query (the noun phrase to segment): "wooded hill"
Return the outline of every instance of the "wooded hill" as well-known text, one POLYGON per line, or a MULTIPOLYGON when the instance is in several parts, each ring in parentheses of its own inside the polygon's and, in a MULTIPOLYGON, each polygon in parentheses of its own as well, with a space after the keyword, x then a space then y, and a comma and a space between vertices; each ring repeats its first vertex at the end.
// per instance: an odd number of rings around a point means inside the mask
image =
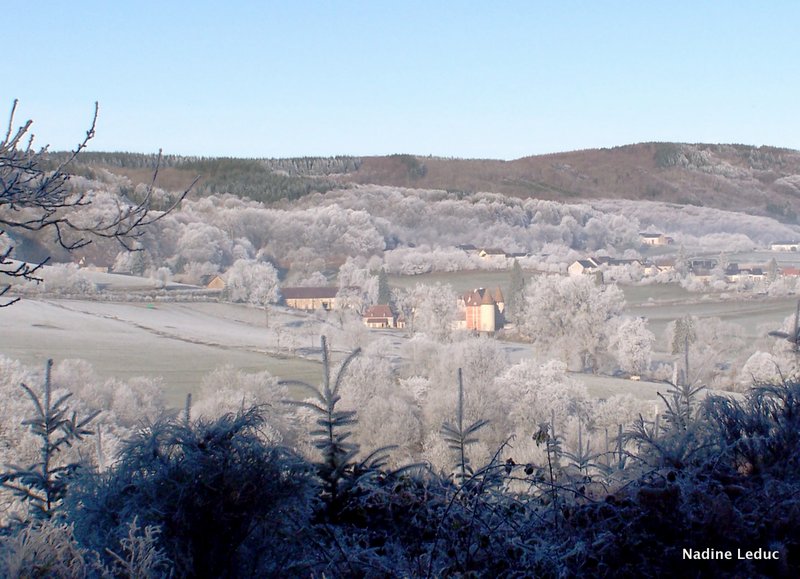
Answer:
MULTIPOLYGON (((469 193, 482 191, 522 197, 575 201, 583 199, 614 198, 657 201, 707 206, 769 216, 795 223, 800 210, 800 151, 779 148, 725 145, 661 143, 643 143, 606 149, 596 149, 527 157, 511 161, 425 157, 401 154, 388 156, 272 159, 201 158, 170 156, 164 158, 159 183, 162 188, 171 189, 185 187, 198 173, 202 179, 197 191, 201 193, 228 192, 267 202, 296 198, 312 191, 325 191, 350 184, 374 184, 426 189, 441 189, 469 193)), ((123 153, 84 153, 78 167, 102 168, 127 176, 135 182, 150 180, 155 156, 123 153)))

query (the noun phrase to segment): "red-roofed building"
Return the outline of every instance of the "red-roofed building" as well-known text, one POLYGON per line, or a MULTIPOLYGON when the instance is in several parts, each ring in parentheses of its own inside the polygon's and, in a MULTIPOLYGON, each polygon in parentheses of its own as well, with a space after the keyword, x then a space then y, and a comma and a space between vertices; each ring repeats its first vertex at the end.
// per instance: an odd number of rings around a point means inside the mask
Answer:
POLYGON ((393 328, 397 327, 395 314, 391 310, 390 306, 386 305, 372 305, 363 313, 362 318, 366 326, 372 328, 393 328))

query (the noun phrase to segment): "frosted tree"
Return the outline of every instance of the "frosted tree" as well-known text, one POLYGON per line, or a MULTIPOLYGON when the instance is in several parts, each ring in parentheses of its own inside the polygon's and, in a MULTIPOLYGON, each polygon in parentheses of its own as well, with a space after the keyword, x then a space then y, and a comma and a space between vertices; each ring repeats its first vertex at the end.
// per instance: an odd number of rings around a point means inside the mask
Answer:
POLYGON ((746 342, 744 329, 741 325, 716 318, 705 318, 701 320, 692 316, 669 323, 666 330, 667 340, 675 349, 677 367, 689 384, 704 384, 708 386, 729 389, 738 370, 746 360, 746 342), (689 362, 687 372, 686 363, 687 358, 689 362))
MULTIPOLYGON (((421 401, 424 436, 425 456, 439 465, 444 466, 443 460, 448 456, 445 443, 438 432, 443 422, 452 420, 453 410, 458 404, 458 389, 451 387, 455 377, 461 374, 464 385, 462 407, 463 417, 468 423, 484 419, 490 421, 472 451, 479 460, 488 460, 511 432, 508 401, 498 393, 494 380, 509 367, 507 357, 502 347, 496 340, 483 337, 469 337, 451 343, 443 344, 423 339, 418 345, 421 351, 417 353, 417 371, 428 377, 428 389, 422 394, 416 394, 421 401)), ((417 337, 409 345, 415 344, 417 337)))
POLYGON ((95 285, 90 281, 86 277, 77 265, 72 263, 66 264, 56 264, 45 266, 40 273, 44 283, 40 288, 47 293, 66 294, 87 294, 95 292, 95 285))
POLYGON ((555 360, 540 364, 532 360, 526 360, 510 367, 497 378, 494 385, 494 391, 508 409, 505 421, 509 425, 509 432, 517 435, 515 446, 516 459, 528 461, 541 456, 541 452, 537 450, 530 437, 544 423, 550 423, 555 416, 557 430, 562 430, 572 417, 585 424, 590 421, 592 414, 592 400, 584 385, 570 376, 564 363, 555 360))
POLYGON ((262 440, 275 444, 287 444, 295 439, 295 433, 289 416, 283 409, 282 401, 288 397, 287 388, 267 371, 251 373, 236 369, 228 364, 215 370, 203 378, 197 400, 191 408, 191 416, 215 421, 226 414, 235 414, 256 406, 260 408, 266 420, 259 433, 262 440))
POLYGON ((232 302, 247 303, 259 306, 264 306, 278 300, 278 273, 271 264, 252 260, 241 260, 236 261, 226 273, 226 295, 232 302))
POLYGON ((385 353, 390 346, 390 342, 381 340, 366 345, 362 355, 351 363, 341 389, 343 408, 358 411, 358 422, 353 425, 353 440, 363 448, 395 446, 390 458, 390 464, 397 466, 415 460, 420 454, 422 442, 422 425, 419 406, 412 392, 398 386, 397 379, 385 353))
POLYGON ((520 329, 531 339, 538 353, 545 357, 557 357, 576 369, 596 371, 607 354, 610 336, 624 307, 624 296, 617 286, 598 285, 591 276, 571 278, 556 276, 541 276, 533 279, 526 289, 526 314, 520 329))
POLYGON ((779 383, 783 373, 788 371, 788 368, 782 368, 777 358, 769 353, 761 351, 757 351, 750 356, 742 367, 739 376, 738 382, 742 391, 755 385, 773 383, 779 383))
POLYGON ((170 269, 166 267, 160 267, 154 270, 151 270, 150 274, 157 288, 163 289, 168 285, 171 279, 172 273, 170 269))
POLYGON ((208 263, 220 268, 229 264, 232 258, 233 244, 228 235, 218 227, 202 222, 192 222, 184 226, 178 241, 176 253, 172 260, 173 269, 177 271, 185 268, 186 264, 193 263, 208 263))
POLYGON ((638 317, 636 318, 627 318, 621 321, 616 330, 610 337, 610 349, 622 370, 631 374, 643 374, 648 370, 652 356, 652 349, 655 338, 654 334, 647 328, 647 322, 644 318, 638 317))
POLYGON ((340 268, 338 274, 338 285, 343 296, 347 297, 348 295, 357 294, 361 301, 361 305, 358 309, 364 306, 377 303, 379 290, 379 278, 370 271, 364 258, 360 257, 355 258, 349 257, 340 268))
POLYGON ((453 332, 453 325, 455 320, 457 301, 456 295, 451 286, 446 284, 437 283, 433 285, 417 284, 411 293, 411 299, 414 303, 413 310, 413 330, 427 334, 437 341, 445 342, 450 340, 453 332))
POLYGON ((129 273, 138 276, 143 276, 147 270, 151 268, 153 262, 148 250, 140 249, 132 252, 126 251, 122 251, 118 253, 112 266, 112 271, 120 273, 129 273))
POLYGON ((298 278, 294 283, 295 286, 300 287, 320 287, 328 285, 328 279, 321 271, 315 271, 305 276, 298 278))

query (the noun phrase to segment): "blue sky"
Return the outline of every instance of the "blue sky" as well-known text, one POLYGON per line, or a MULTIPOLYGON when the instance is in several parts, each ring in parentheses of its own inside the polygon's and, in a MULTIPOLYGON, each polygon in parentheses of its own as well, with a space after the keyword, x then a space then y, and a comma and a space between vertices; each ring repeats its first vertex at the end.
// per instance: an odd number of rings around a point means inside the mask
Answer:
POLYGON ((58 150, 72 147, 86 130, 96 100, 101 104, 98 128, 90 149, 216 156, 277 157, 310 155, 411 153, 422 155, 512 159, 528 155, 648 141, 720 142, 800 148, 800 34, 800 2, 675 1, 671 2, 467 2, 330 2, 122 2, 100 1, 23 3, 0 0, 6 55, 0 87, 0 110, 9 109, 14 98, 20 99, 19 121, 32 117, 38 143, 58 150))

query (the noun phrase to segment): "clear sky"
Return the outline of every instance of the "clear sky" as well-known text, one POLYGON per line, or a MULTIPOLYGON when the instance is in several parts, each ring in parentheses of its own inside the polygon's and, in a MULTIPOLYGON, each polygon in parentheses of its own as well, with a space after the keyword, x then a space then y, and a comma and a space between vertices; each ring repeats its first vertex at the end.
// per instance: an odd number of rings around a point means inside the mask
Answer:
POLYGON ((19 121, 32 117, 38 143, 59 150, 72 147, 86 130, 96 100, 101 104, 97 135, 90 149, 214 156, 270 157, 409 153, 424 155, 513 159, 528 155, 648 141, 715 142, 781 146, 800 149, 800 1, 537 1, 459 2, 402 0, 344 1, 87 1, 68 2, 0 0, 4 60, 0 80, 0 112, 20 98, 19 121))

